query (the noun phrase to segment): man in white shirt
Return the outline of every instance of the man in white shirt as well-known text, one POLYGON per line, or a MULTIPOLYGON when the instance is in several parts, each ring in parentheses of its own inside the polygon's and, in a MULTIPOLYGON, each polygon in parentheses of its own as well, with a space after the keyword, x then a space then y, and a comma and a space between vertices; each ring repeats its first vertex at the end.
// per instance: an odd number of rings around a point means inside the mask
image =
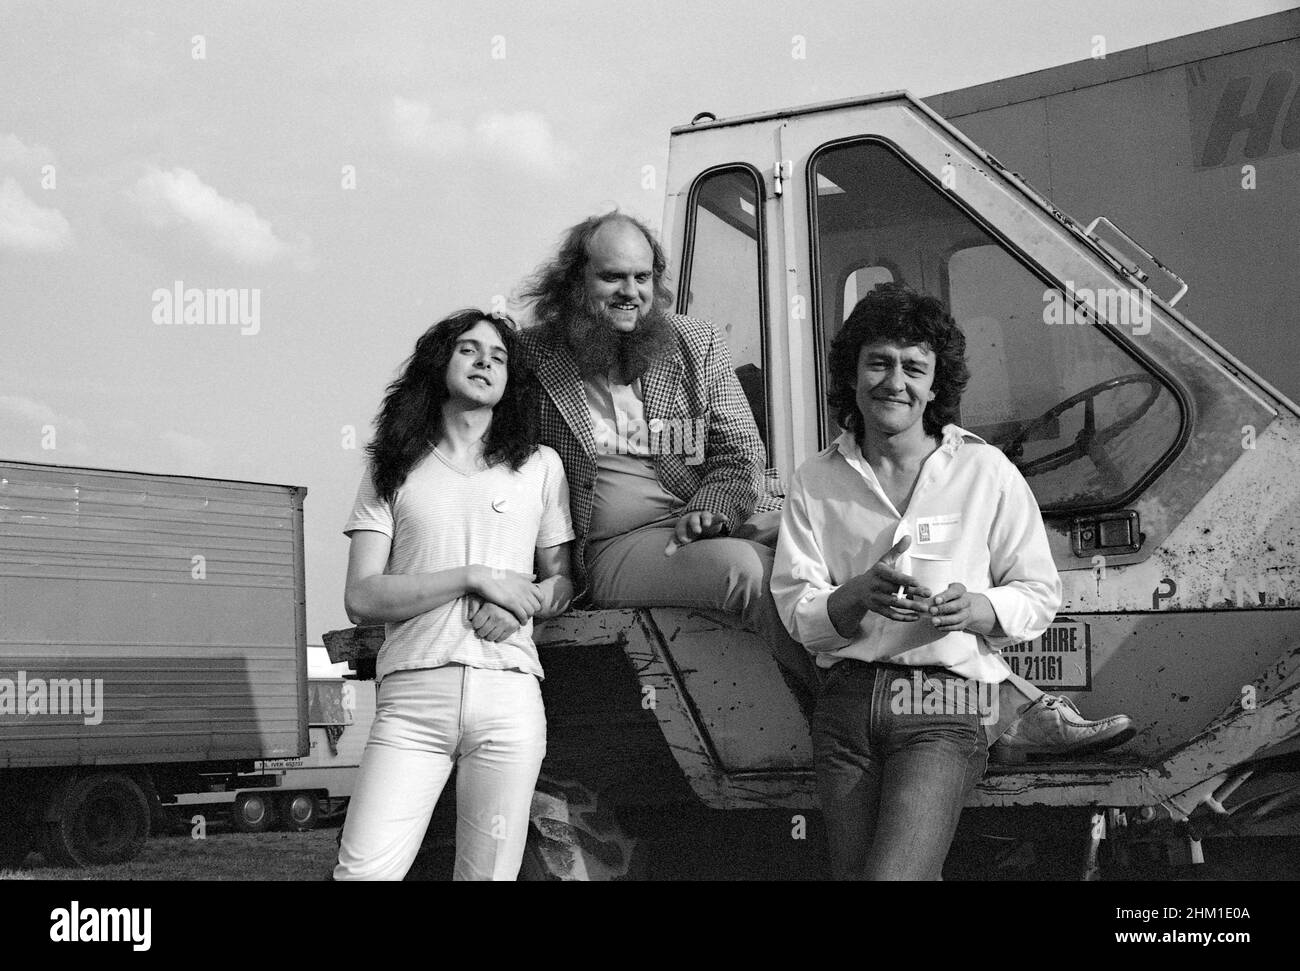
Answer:
MULTIPOLYGON (((785 624, 827 673, 812 725, 818 786, 837 878, 937 879, 966 797, 982 775, 987 761, 987 725, 997 714, 959 705, 912 706, 910 685, 927 685, 930 698, 988 697, 979 687, 1003 684, 1011 675, 999 649, 1041 635, 1060 606, 1061 588, 1038 507, 1024 479, 1001 452, 952 423, 968 377, 961 332, 938 301, 890 283, 868 293, 851 314, 832 347, 830 400, 845 434, 797 471, 786 499, 772 580, 772 593, 785 624)), ((1109 747, 1132 734, 1126 716, 1085 723, 1066 703, 1021 682, 995 696, 1012 702, 1011 738, 1036 751, 1109 747)))

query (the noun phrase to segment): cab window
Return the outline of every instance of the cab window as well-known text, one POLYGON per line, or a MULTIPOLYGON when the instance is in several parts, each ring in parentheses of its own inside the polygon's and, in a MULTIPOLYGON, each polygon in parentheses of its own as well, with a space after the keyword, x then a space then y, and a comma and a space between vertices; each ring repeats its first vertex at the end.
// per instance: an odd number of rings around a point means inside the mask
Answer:
POLYGON ((761 184, 757 173, 749 166, 733 165, 706 171, 696 181, 689 196, 687 228, 678 306, 680 312, 711 321, 727 344, 738 379, 766 447, 768 440, 767 378, 764 337, 766 331, 762 243, 763 237, 761 184))
MULTIPOLYGON (((824 381, 829 344, 857 301, 877 283, 894 279, 942 299, 965 334, 971 378, 961 402, 960 425, 1001 449, 1019 466, 1045 512, 1069 513, 1119 506, 1132 500, 1174 454, 1183 434, 1185 415, 1171 381, 1140 354, 1141 295, 1070 292, 1032 268, 891 147, 877 140, 865 139, 822 147, 810 161, 813 244, 820 374, 824 381)), ((821 390, 823 444, 839 432, 826 406, 824 383, 821 390)))

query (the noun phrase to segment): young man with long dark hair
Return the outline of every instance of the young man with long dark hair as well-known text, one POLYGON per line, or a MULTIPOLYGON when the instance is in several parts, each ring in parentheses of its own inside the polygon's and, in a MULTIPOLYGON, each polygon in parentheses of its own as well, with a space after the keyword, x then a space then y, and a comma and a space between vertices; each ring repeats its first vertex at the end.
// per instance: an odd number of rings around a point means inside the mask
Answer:
POLYGON ((350 620, 385 621, 386 639, 377 661, 378 696, 375 717, 342 834, 335 879, 402 879, 414 860, 433 810, 454 765, 457 769, 456 879, 515 879, 525 847, 531 798, 545 750, 545 719, 538 681, 543 674, 531 635, 533 621, 562 613, 573 595, 569 563, 573 534, 564 469, 556 452, 537 444, 534 404, 518 359, 513 321, 467 309, 441 321, 422 336, 398 378, 389 386, 352 514, 343 530, 352 538, 344 601, 350 620))

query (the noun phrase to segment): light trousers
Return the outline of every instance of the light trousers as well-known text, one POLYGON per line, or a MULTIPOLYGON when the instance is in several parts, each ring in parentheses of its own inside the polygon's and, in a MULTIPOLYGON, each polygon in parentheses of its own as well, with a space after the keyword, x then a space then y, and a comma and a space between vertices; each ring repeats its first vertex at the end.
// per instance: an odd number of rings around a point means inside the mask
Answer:
POLYGON ((791 687, 810 711, 818 681, 811 658, 801 645, 790 637, 777 611, 769 586, 775 550, 770 545, 744 538, 720 537, 697 540, 678 549, 670 558, 663 551, 674 533, 672 525, 651 525, 594 545, 588 559, 592 603, 602 607, 639 607, 672 606, 702 609, 738 615, 743 626, 763 638, 791 687))
POLYGON ((384 678, 377 692, 376 714, 348 808, 334 875, 335 880, 402 880, 415 859, 434 809, 454 765, 457 769, 456 800, 457 810, 455 880, 512 880, 517 877, 526 844, 532 795, 546 748, 546 723, 538 679, 520 671, 495 671, 454 664, 436 668, 394 672, 384 678))

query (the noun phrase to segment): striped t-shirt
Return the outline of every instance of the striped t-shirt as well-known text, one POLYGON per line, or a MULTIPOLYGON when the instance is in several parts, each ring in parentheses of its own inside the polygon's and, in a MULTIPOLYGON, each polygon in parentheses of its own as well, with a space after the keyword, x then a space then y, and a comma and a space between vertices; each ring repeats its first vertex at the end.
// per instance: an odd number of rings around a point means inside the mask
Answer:
MULTIPOLYGON (((369 467, 363 474, 353 509, 343 531, 371 530, 385 534, 392 540, 386 575, 428 573, 476 564, 528 574, 534 573, 534 548, 552 547, 573 540, 568 491, 561 460, 551 448, 541 445, 516 473, 503 463, 469 475, 451 466, 433 451, 414 466, 390 504, 377 497, 369 467)), ((395 671, 437 667, 451 663, 496 670, 513 669, 543 677, 530 621, 503 642, 489 642, 478 637, 469 623, 468 598, 460 598, 404 621, 386 623, 386 638, 377 660, 376 681, 395 671)))

